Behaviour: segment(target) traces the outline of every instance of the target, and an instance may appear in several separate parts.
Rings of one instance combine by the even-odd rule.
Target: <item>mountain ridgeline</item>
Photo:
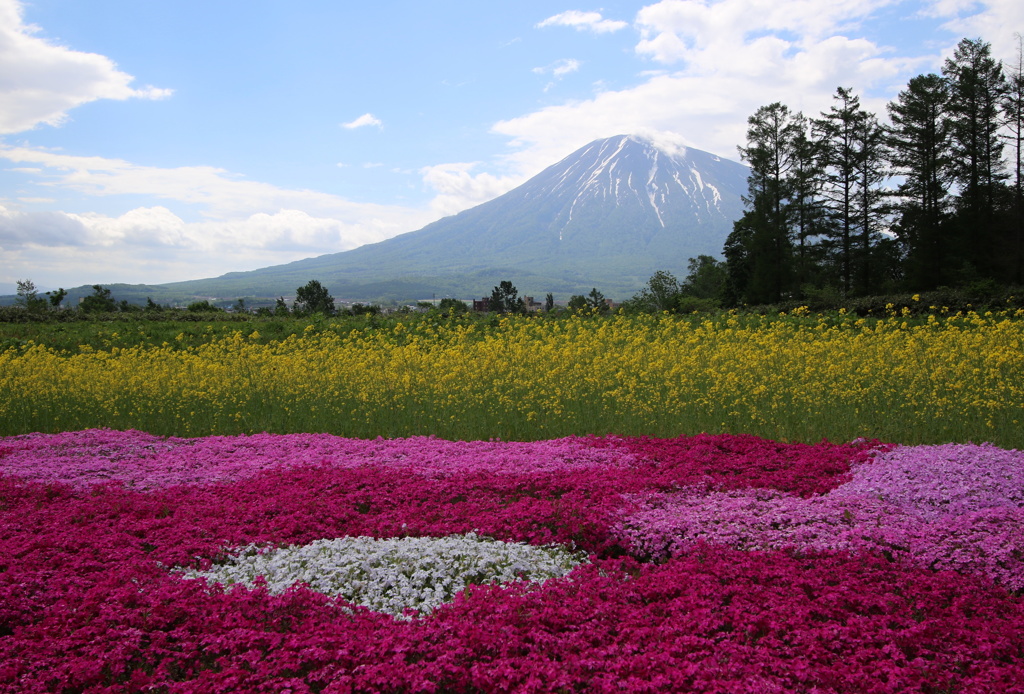
[[[640,289],[657,269],[684,275],[688,259],[703,254],[718,256],[735,220],[743,214],[741,196],[746,193],[748,167],[693,148],[665,149],[637,136],[619,136],[592,142],[502,196],[409,233],[352,250],[246,272],[230,273],[219,278],[162,285],[175,293],[223,297],[289,295],[310,279],[317,279],[341,300],[414,299],[449,296],[464,298],[487,295],[502,279],[512,280],[523,294],[569,296],[597,287],[609,297],[626,298]]]

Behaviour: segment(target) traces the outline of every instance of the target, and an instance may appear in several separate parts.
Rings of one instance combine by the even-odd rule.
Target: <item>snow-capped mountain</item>
[[[559,203],[560,208],[549,226],[564,240],[566,234],[593,232],[595,212],[613,209],[619,214],[629,214],[644,220],[645,236],[652,238],[661,230],[688,228],[733,222],[735,213],[735,203],[746,187],[746,168],[702,151],[682,148],[666,152],[649,141],[635,136],[620,136],[593,142],[538,175],[509,195],[520,193],[521,201],[547,197]]]
[[[551,291],[558,299],[596,287],[610,297],[627,298],[640,289],[657,269],[685,277],[688,259],[701,254],[719,256],[733,222],[741,216],[748,168],[694,148],[663,148],[642,137],[624,135],[592,142],[500,197],[407,234],[356,249],[246,273],[232,273],[207,283],[243,280],[253,289],[274,284],[273,294],[287,294],[310,279],[319,279],[336,297],[346,299],[467,297],[487,294],[501,280],[511,280],[523,294],[541,296]]]

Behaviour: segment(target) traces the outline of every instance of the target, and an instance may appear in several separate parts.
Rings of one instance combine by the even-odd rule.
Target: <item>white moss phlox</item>
[[[585,555],[557,545],[541,546],[504,542],[469,533],[439,538],[415,537],[380,539],[369,537],[348,537],[318,540],[306,545],[264,549],[252,545],[235,550],[227,562],[205,571],[180,570],[186,579],[201,578],[227,586],[238,584],[253,587],[256,577],[263,576],[269,592],[280,593],[298,583],[306,584],[311,590],[343,598],[351,603],[400,617],[408,608],[424,614],[451,600],[468,585],[494,584],[522,580],[540,583],[550,578],[564,576],[586,559]]]

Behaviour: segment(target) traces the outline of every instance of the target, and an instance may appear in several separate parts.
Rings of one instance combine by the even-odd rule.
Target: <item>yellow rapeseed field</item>
[[[328,432],[357,437],[431,434],[450,439],[538,439],[586,433],[672,436],[704,431],[750,433],[783,440],[848,440],[859,437],[914,443],[975,440],[1013,447],[1024,445],[1024,320],[1007,314],[936,315],[912,322],[897,313],[883,319],[809,315],[800,309],[789,316],[650,316],[576,317],[553,321],[510,316],[495,324],[422,321],[344,332],[327,322],[287,339],[266,343],[242,331],[195,346],[168,344],[58,352],[35,343],[0,353],[0,419],[4,434],[106,427],[190,436],[255,432]]]

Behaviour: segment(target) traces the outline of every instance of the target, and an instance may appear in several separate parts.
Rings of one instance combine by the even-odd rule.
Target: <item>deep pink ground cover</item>
[[[899,447],[879,451],[869,462],[856,463],[850,473],[833,478],[848,480],[834,488],[815,487],[823,493],[803,498],[779,492],[780,484],[734,488],[724,485],[711,492],[702,487],[663,492],[645,492],[628,496],[637,505],[624,512],[615,534],[637,553],[656,558],[670,557],[699,542],[711,542],[741,549],[777,549],[871,551],[902,558],[923,567],[985,574],[1011,590],[1024,590],[1024,454],[1018,451],[1004,451],[989,445],[952,445]]]
[[[951,692],[1024,692],[1024,604],[1012,589],[1021,574],[1023,454],[981,446],[913,447],[784,444],[739,436],[703,436],[673,440],[584,438],[532,443],[450,442],[431,439],[356,441],[321,435],[163,439],[136,432],[93,431],[0,439],[0,692],[446,691]],[[444,535],[472,530],[506,540],[574,543],[592,553],[594,562],[539,588],[478,588],[426,618],[403,622],[360,609],[348,615],[329,598],[299,588],[279,597],[259,591],[210,592],[165,570],[171,565],[207,565],[230,547],[254,542],[297,543],[346,535]]]

